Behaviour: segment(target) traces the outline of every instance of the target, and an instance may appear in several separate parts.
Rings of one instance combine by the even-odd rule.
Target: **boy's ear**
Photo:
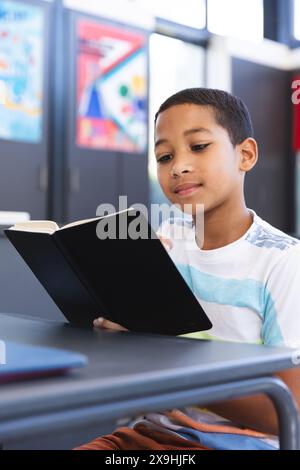
[[[251,170],[255,165],[257,161],[258,157],[258,151],[257,142],[252,138],[246,138],[242,143],[238,145],[240,156],[240,160],[239,169],[242,171],[247,172]]]

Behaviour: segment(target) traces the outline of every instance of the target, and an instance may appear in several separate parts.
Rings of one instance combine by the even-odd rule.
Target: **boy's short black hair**
[[[193,104],[203,106],[210,106],[214,111],[216,122],[227,131],[234,147],[239,144],[249,137],[253,137],[254,133],[250,115],[246,106],[241,99],[222,90],[206,88],[188,88],[174,94],[162,103],[155,116],[155,123],[160,113],[175,105],[186,104]]]

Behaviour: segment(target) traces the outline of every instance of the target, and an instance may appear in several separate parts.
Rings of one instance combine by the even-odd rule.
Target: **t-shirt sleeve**
[[[279,260],[275,265],[272,270],[267,281],[264,293],[265,298],[264,301],[265,308],[263,314],[262,337],[263,343],[267,345],[275,345],[296,348],[300,348],[300,243],[293,246],[284,252]]]

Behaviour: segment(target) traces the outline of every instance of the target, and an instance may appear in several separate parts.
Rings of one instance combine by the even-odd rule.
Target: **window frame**
[[[208,0],[205,0],[205,24],[204,28],[200,29],[174,22],[158,16],[155,19],[155,29],[153,32],[184,41],[185,42],[204,47],[206,47],[209,39],[212,35],[207,28],[207,6]]]
[[[300,47],[300,38],[298,39],[295,37],[294,32],[294,21],[295,11],[294,4],[294,0],[290,0],[291,2],[291,37],[292,35],[291,42],[291,48]]]
[[[300,47],[300,40],[296,39],[294,35],[294,0],[264,0],[264,37],[286,45],[291,48],[295,48]]]

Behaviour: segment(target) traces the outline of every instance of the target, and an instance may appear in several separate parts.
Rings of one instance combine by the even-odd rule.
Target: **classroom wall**
[[[290,93],[291,74],[288,70],[284,70],[237,58],[232,58],[232,91],[246,102],[252,117],[254,132],[259,148],[259,157],[258,162],[252,171],[247,174],[245,180],[245,193],[247,205],[270,223],[280,229],[287,232],[294,232],[295,228],[294,199],[294,178],[295,168],[291,145],[291,108]]]
[[[254,169],[245,176],[245,192],[247,205],[255,210],[259,215],[278,228],[289,233],[296,234],[295,181],[295,158],[292,147],[292,90],[291,85],[293,71],[299,69],[300,55],[300,50],[291,50],[288,46],[268,40],[260,42],[253,42],[215,36],[211,40],[208,48],[207,67],[207,86],[224,89],[242,98],[251,112],[255,135],[259,145],[259,160]]]

